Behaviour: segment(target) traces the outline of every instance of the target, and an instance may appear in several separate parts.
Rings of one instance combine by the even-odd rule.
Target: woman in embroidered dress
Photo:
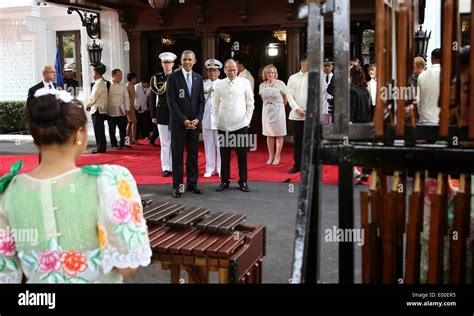
[[[150,262],[151,253],[146,225],[143,218],[141,201],[134,179],[128,170],[116,165],[86,166],[79,168],[75,164],[87,145],[87,119],[82,105],[75,101],[66,92],[38,90],[28,112],[29,127],[35,143],[42,155],[42,161],[36,169],[26,174],[16,175],[21,167],[21,161],[12,166],[11,173],[0,179],[0,283],[21,283],[23,273],[28,283],[73,283],[122,282],[124,277],[131,276],[139,266],[147,266]]]

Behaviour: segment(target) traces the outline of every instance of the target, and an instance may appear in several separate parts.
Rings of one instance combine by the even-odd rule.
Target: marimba
[[[144,202],[144,217],[147,222],[154,263],[161,263],[164,270],[170,270],[171,276],[171,283],[184,283],[180,276],[182,271],[188,272],[188,283],[209,283],[209,272],[218,272],[218,283],[262,283],[262,260],[265,253],[265,241],[266,233],[265,226],[259,225],[254,227],[245,225],[245,215],[217,212],[211,215],[208,209],[197,207],[185,207],[185,205],[163,202],[153,205]]]

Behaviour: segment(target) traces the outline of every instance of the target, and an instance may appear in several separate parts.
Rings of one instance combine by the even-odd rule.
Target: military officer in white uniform
[[[205,62],[208,79],[203,82],[204,87],[205,107],[202,125],[202,129],[205,148],[206,164],[206,171],[204,175],[205,179],[211,177],[215,174],[215,170],[220,175],[221,160],[218,142],[218,132],[212,119],[212,109],[214,105],[213,98],[214,100],[214,88],[216,83],[220,81],[219,77],[222,66],[221,62],[215,59],[210,59]]]

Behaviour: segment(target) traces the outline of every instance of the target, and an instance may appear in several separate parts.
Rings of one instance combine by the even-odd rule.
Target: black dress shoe
[[[170,171],[166,170],[162,172],[162,176],[165,177],[167,177],[171,175],[173,173]]]
[[[292,168],[289,170],[288,169],[288,174],[292,174],[300,172],[302,170],[299,168],[294,167]]]
[[[175,198],[180,198],[182,194],[181,193],[178,189],[174,190],[173,191],[172,197],[173,196]]]
[[[103,153],[107,152],[106,151],[102,151],[97,149],[95,149],[91,151],[92,154]]]
[[[231,183],[227,182],[221,182],[218,187],[216,191],[219,192],[229,188],[229,184]]]
[[[250,190],[246,182],[239,182],[240,190],[244,192],[250,192]]]
[[[186,191],[193,192],[191,193],[197,194],[201,194],[203,193],[202,190],[196,187],[192,186],[188,186],[186,189]]]
[[[112,146],[112,149],[117,150],[119,150],[119,147],[117,146]]]

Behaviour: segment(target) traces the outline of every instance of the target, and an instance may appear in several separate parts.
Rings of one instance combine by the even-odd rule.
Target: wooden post
[[[452,32],[454,12],[454,0],[442,0],[442,25],[441,34],[442,32],[441,59],[440,94],[439,105],[441,110],[439,124],[440,132],[440,136],[447,137],[449,132],[448,130],[449,126],[449,114],[450,92],[451,86],[452,64],[453,40],[453,32]]]
[[[469,236],[470,222],[470,210],[471,192],[470,185],[471,175],[461,174],[459,191],[456,196],[455,199],[453,226],[453,230],[450,236],[450,283],[464,283],[466,275],[466,256],[468,247],[467,240]]]
[[[180,264],[172,263],[173,264],[170,264],[171,273],[170,271],[171,279],[171,283],[174,284],[178,284],[180,283],[181,275]]]
[[[402,95],[401,91],[404,91],[407,83],[407,64],[411,63],[406,61],[409,55],[408,52],[408,24],[409,20],[408,13],[408,5],[407,1],[399,1],[399,8],[397,30],[397,85],[399,93],[397,93],[396,106],[397,104],[396,112],[397,116],[396,135],[403,136],[405,132],[405,125],[406,111],[405,113],[406,98]]]
[[[412,284],[418,284],[420,281],[420,266],[421,250],[420,235],[423,224],[423,213],[424,203],[422,191],[424,186],[422,181],[420,172],[416,172],[413,187],[413,193],[410,198],[409,209],[409,216],[407,232],[406,257],[405,266],[405,283]]]
[[[443,239],[443,223],[442,206],[443,190],[444,192],[443,183],[444,185],[443,176],[440,172],[437,179],[437,193],[432,197],[431,206],[429,241],[428,275],[427,282],[431,284],[437,284],[442,283],[443,265],[443,246],[444,248]]]
[[[376,40],[376,54],[377,74],[377,82],[378,84],[376,98],[376,106],[374,119],[375,131],[375,136],[382,136],[384,129],[384,107],[385,103],[380,92],[382,88],[386,86],[386,65],[385,61],[387,57],[387,53],[385,49],[386,30],[385,29],[385,10],[386,12],[384,1],[376,1],[376,28],[375,32]]]
[[[142,75],[141,64],[142,47],[141,42],[141,32],[139,31],[133,31],[135,32],[130,32],[129,31],[128,36],[130,43],[130,71],[136,73],[137,77],[137,80],[141,80]]]
[[[229,283],[229,269],[227,268],[219,268],[218,277],[218,283],[221,284],[225,284]]]
[[[212,58],[217,58],[217,38],[216,31],[212,31],[206,30],[207,31],[202,31],[202,40],[201,38],[202,46],[202,59],[204,60],[198,61],[200,60],[196,61],[203,64],[203,69],[205,69],[204,64],[205,61]],[[205,75],[203,71],[203,75],[206,76],[206,73]]]
[[[469,120],[468,124],[469,124],[468,132],[470,138],[474,138],[474,50],[472,46],[474,46],[474,33],[473,29],[474,13],[474,0],[471,0],[471,37],[470,66],[469,64],[471,77],[470,78],[469,101]],[[474,267],[473,270],[474,272]]]
[[[300,53],[300,34],[301,32],[299,28],[287,28],[287,76],[288,78],[293,74],[299,71],[300,67],[299,65]]]

